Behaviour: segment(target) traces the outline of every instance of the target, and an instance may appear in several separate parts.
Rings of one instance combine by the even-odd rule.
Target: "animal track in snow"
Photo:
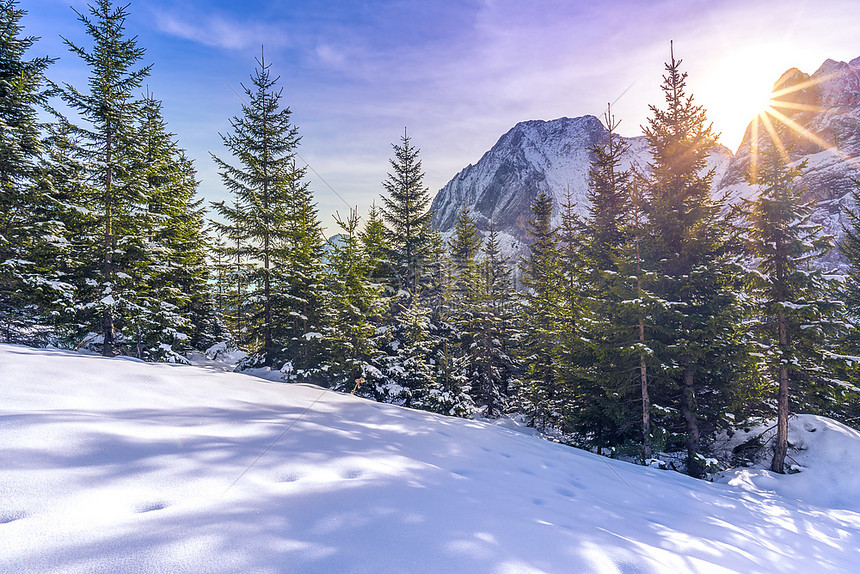
[[[6,524],[27,517],[27,513],[23,511],[0,510],[0,524]]]
[[[169,506],[166,502],[160,501],[154,501],[142,504],[141,504],[136,507],[135,512],[140,513],[144,513],[161,510]]]

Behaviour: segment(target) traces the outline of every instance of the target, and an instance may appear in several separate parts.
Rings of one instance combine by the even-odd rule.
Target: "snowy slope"
[[[836,509],[745,487],[695,481],[681,475],[617,462],[483,423],[454,419],[361,400],[315,387],[274,383],[213,369],[149,364],[0,345],[0,572],[153,572],[454,573],[721,572],[860,572],[860,510],[852,499]],[[822,453],[818,465],[833,465],[838,451]],[[777,479],[805,484],[805,472]],[[849,441],[856,453],[860,438]]]
[[[749,490],[772,492],[784,497],[799,499],[820,506],[838,509],[859,510],[860,504],[860,432],[830,419],[813,415],[799,415],[789,420],[789,434],[792,447],[787,461],[792,468],[801,470],[801,474],[796,477],[785,477],[773,474],[763,469],[769,467],[771,449],[762,449],[763,459],[752,467],[735,469],[724,473],[720,481]],[[732,448],[757,436],[761,442],[774,441],[776,432],[775,424],[769,423],[734,435],[727,444],[727,448]]]

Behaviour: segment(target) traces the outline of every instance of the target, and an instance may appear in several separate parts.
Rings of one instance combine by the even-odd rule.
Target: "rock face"
[[[437,195],[433,202],[434,226],[444,232],[454,227],[458,213],[464,205],[470,208],[478,221],[479,228],[485,230],[491,221],[498,228],[524,240],[525,221],[529,217],[531,200],[543,191],[551,195],[559,202],[569,188],[578,202],[583,200],[587,182],[588,167],[591,160],[589,148],[600,142],[604,132],[602,124],[592,115],[578,118],[563,118],[552,121],[535,120],[520,123],[501,137],[476,165],[469,165],[452,179]]]
[[[591,158],[589,148],[602,141],[605,131],[600,121],[592,116],[544,121],[536,120],[519,123],[502,137],[475,165],[469,165],[440,190],[433,201],[433,226],[445,235],[451,235],[459,211],[466,205],[476,218],[479,229],[487,230],[491,221],[499,233],[504,251],[513,256],[525,254],[528,240],[525,223],[531,217],[530,203],[542,190],[554,198],[556,207],[563,203],[568,189],[581,214],[587,210],[588,171]],[[774,86],[774,107],[768,118],[786,149],[792,162],[808,162],[800,183],[807,189],[806,199],[817,201],[814,220],[823,226],[823,232],[840,237],[846,209],[855,209],[850,192],[853,188],[853,179],[860,179],[860,62],[860,57],[848,63],[828,60],[811,76],[794,69],[787,71]],[[714,193],[735,198],[751,196],[754,192],[745,179],[751,158],[751,143],[755,138],[771,137],[763,121],[753,121],[735,155],[723,146],[717,146],[710,155],[708,169],[715,169]],[[633,165],[646,172],[650,156],[643,137],[626,138],[630,148],[622,167]],[[837,249],[822,258],[822,264],[839,266],[842,261]]]

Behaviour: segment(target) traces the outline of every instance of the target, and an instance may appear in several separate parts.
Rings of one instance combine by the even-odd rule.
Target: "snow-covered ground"
[[[799,419],[807,451],[799,474],[774,477],[763,471],[738,471],[721,484],[696,481],[675,473],[613,461],[496,426],[378,404],[310,386],[276,383],[210,368],[159,365],[0,345],[0,572],[123,572],[466,573],[513,573],[860,572],[860,501],[857,490],[860,435],[827,419]]]

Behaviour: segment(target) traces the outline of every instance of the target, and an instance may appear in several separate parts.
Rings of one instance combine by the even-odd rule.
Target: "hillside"
[[[831,422],[814,427],[823,441],[802,473],[782,477],[743,475],[726,478],[739,486],[700,482],[678,474],[610,460],[482,422],[454,419],[367,401],[311,386],[282,384],[204,368],[154,364],[0,345],[0,540],[0,572],[89,572],[502,573],[667,572],[856,572],[860,564],[860,509],[855,495],[822,489],[855,488],[850,481],[821,484],[821,471],[857,473],[860,442],[857,433]],[[814,502],[804,495],[817,489]]]

